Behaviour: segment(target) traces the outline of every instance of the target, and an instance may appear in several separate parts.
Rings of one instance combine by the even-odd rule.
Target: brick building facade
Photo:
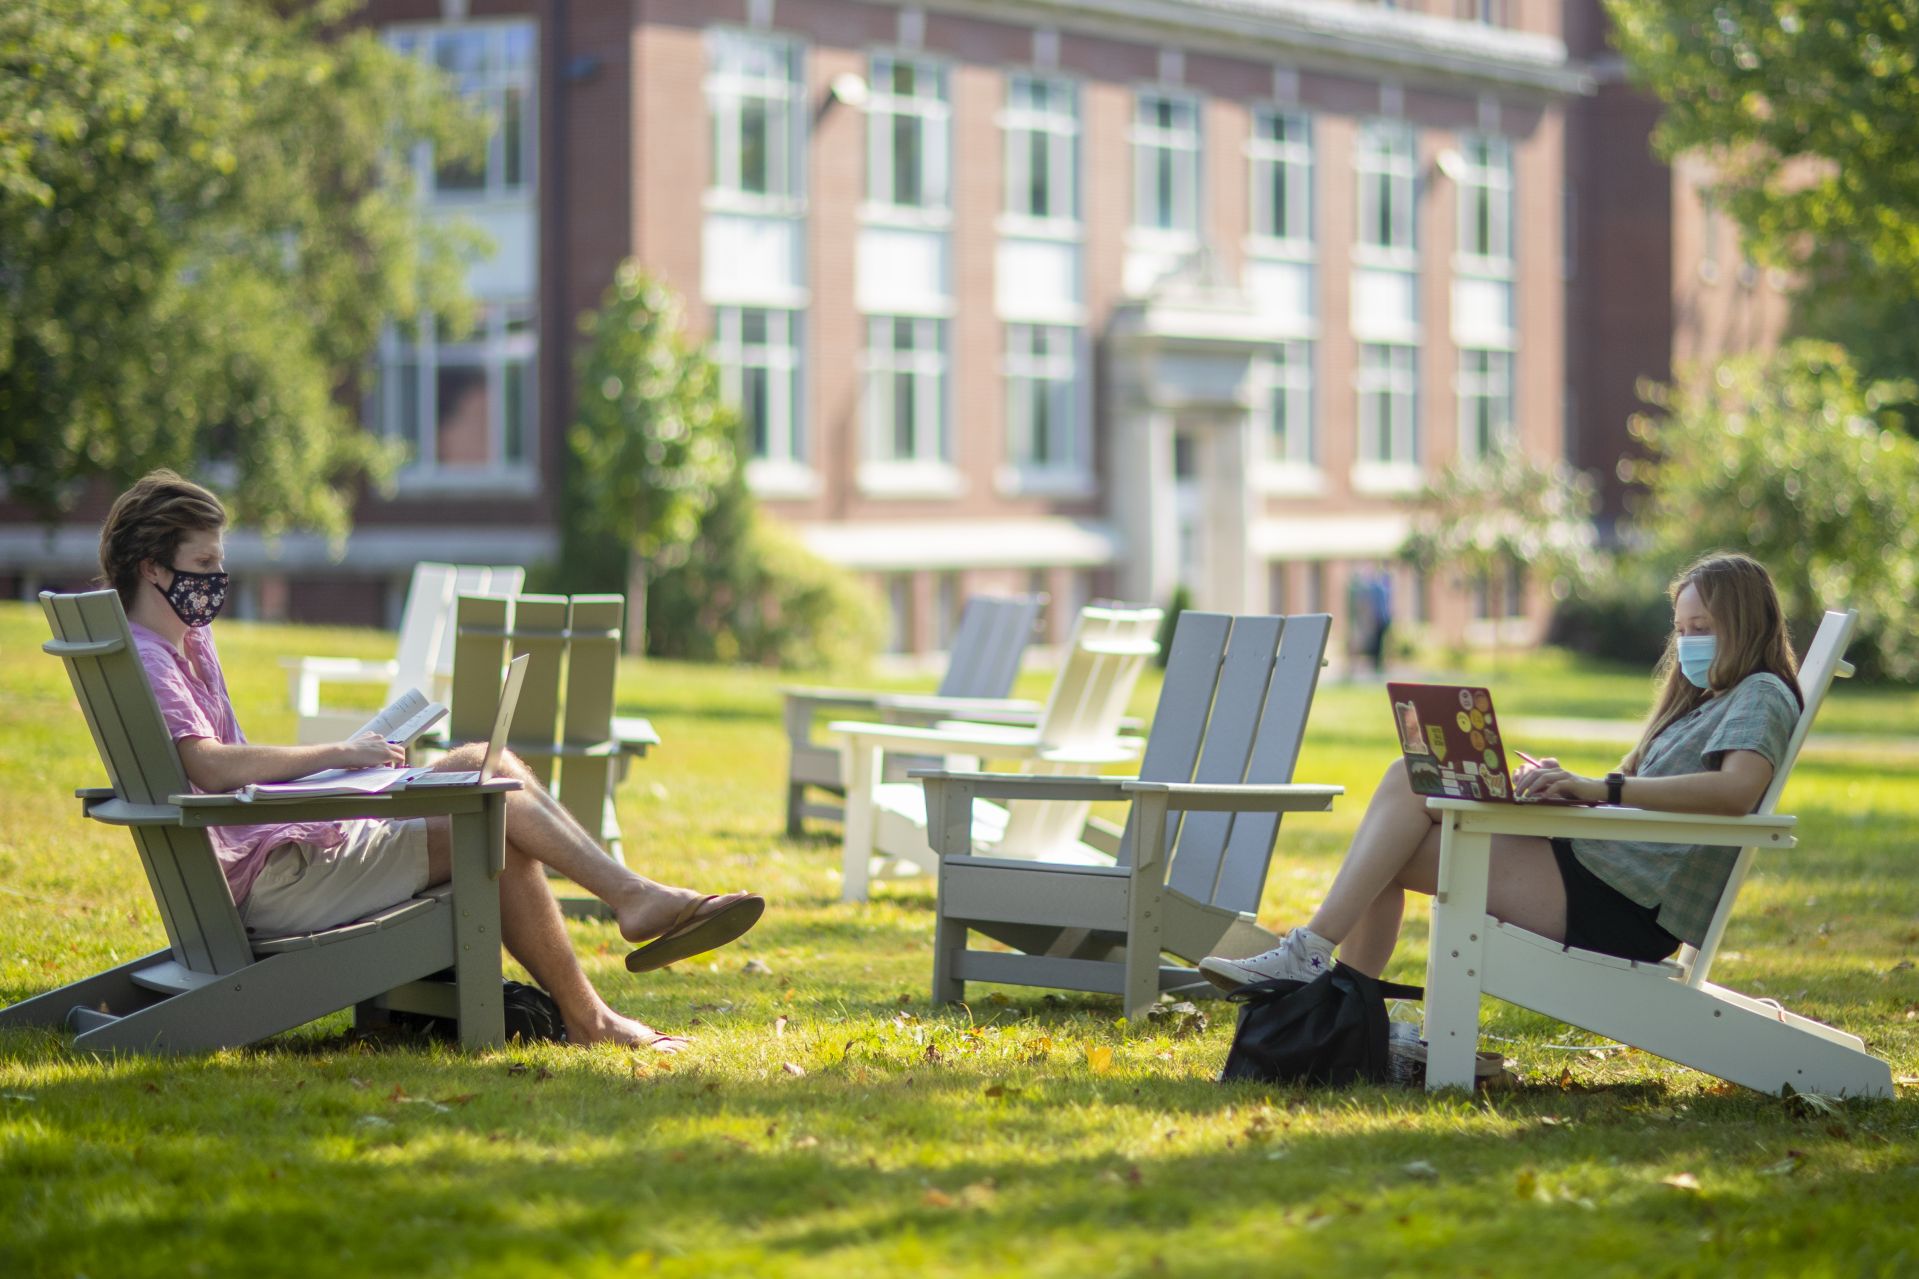
[[[679,290],[748,418],[751,487],[818,550],[878,581],[895,605],[898,648],[937,649],[969,592],[1039,588],[1053,595],[1055,628],[1094,593],[1163,602],[1183,583],[1201,607],[1345,610],[1350,575],[1398,546],[1408,494],[1463,453],[1512,448],[1612,469],[1634,375],[1665,372],[1654,322],[1636,328],[1634,308],[1675,294],[1607,287],[1621,264],[1673,263],[1672,181],[1645,154],[1644,104],[1586,69],[1604,50],[1595,6],[1535,0],[1032,0],[373,0],[365,14],[396,46],[444,67],[501,122],[485,162],[455,171],[417,157],[432,210],[479,222],[498,248],[470,274],[486,315],[474,333],[441,333],[430,318],[395,326],[383,342],[367,420],[412,450],[397,500],[364,499],[344,560],[298,535],[271,549],[241,531],[229,539],[242,614],[362,622],[390,621],[416,559],[535,563],[553,558],[576,325],[624,257],[633,255]],[[1469,639],[1501,623],[1525,639],[1541,620],[1539,591],[1521,591],[1516,619],[1485,618],[1490,591],[1394,570],[1398,617]],[[95,511],[58,529],[0,526],[0,575],[23,593],[90,564]],[[1623,246],[1608,227],[1635,216],[1647,224]],[[1600,330],[1638,342],[1616,359]]]

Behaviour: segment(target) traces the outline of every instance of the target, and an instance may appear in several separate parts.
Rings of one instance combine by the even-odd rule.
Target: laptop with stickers
[[[1503,803],[1579,804],[1575,801],[1515,795],[1502,730],[1488,688],[1458,685],[1391,683],[1387,684],[1398,738],[1413,790],[1420,795]]]

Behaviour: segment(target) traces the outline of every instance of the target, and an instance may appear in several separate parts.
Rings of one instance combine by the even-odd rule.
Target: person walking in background
[[[1349,624],[1354,638],[1352,646],[1355,655],[1369,658],[1374,676],[1384,676],[1384,657],[1393,619],[1392,578],[1384,562],[1375,561],[1371,566],[1355,571],[1349,590]]]

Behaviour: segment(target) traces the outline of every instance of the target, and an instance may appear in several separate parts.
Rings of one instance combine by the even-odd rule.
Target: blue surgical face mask
[[[1677,638],[1677,659],[1682,673],[1687,680],[1698,688],[1704,689],[1709,687],[1709,673],[1716,655],[1716,637],[1711,635],[1688,635]]]

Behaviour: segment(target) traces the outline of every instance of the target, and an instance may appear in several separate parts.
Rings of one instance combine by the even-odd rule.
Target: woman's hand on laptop
[[[348,769],[404,766],[406,757],[405,748],[387,741],[380,733],[365,732],[339,744],[339,761],[337,767]]]
[[[1595,801],[1604,798],[1605,786],[1603,780],[1582,777],[1561,768],[1555,758],[1548,757],[1540,760],[1538,766],[1521,769],[1514,777],[1515,792],[1520,795],[1566,800]]]

